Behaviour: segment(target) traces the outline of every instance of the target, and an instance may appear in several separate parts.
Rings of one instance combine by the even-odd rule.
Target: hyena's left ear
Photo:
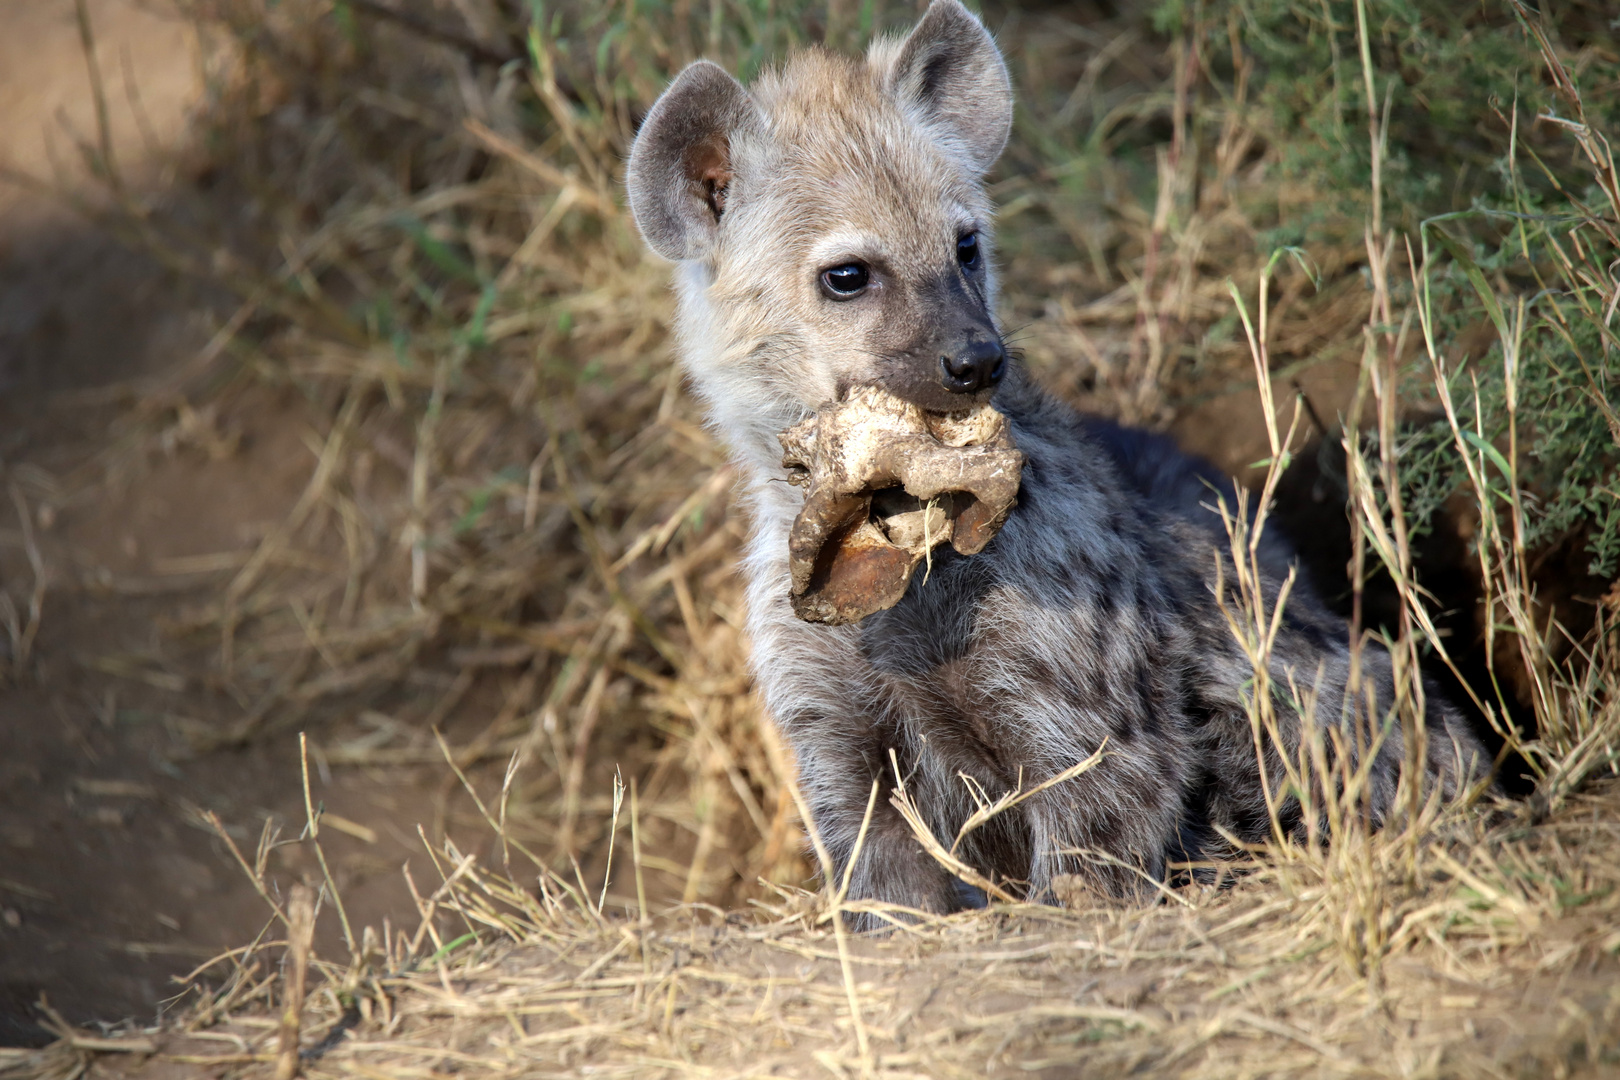
[[[627,168],[627,186],[631,209],[644,239],[655,252],[674,261],[700,258],[709,250],[719,230],[734,177],[734,151],[738,139],[761,130],[764,122],[752,98],[737,80],[713,62],[699,60],[683,70],[650,109],[634,141]]]
[[[988,30],[957,0],[934,0],[920,22],[897,48],[892,44],[873,46],[871,62],[888,67],[884,83],[914,120],[935,136],[976,178],[989,170],[1002,151],[1009,136],[1013,117],[1013,95],[1006,66]]]

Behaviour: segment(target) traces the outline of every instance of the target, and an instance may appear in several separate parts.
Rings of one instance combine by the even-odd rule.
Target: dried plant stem
[[[338,470],[342,467],[347,440],[357,419],[364,395],[356,385],[348,392],[322,448],[315,470],[288,516],[267,535],[225,590],[221,621],[221,665],[228,678],[233,673],[235,665],[235,632],[240,620],[242,602],[271,561],[285,549],[325,496]]]
[[[1007,904],[1016,904],[1018,899],[959,858],[954,853],[954,847],[949,849],[937,838],[906,788],[904,776],[895,753],[891,748],[890,755],[895,782],[890,801],[910,828],[920,844],[931,857],[955,877],[983,891],[989,896]]]
[[[592,212],[605,217],[616,216],[619,211],[615,204],[542,158],[496,132],[477,120],[469,118],[464,123],[466,130],[489,149],[510,159],[550,186],[559,189],[559,205],[565,209],[576,202],[586,207]]]
[[[410,494],[411,516],[407,531],[407,540],[410,552],[410,594],[413,608],[422,611],[428,590],[427,569],[427,552],[429,540],[427,526],[428,483],[435,449],[435,437],[442,412],[452,361],[451,357],[445,355],[435,364],[431,397],[418,425],[416,445],[410,475]]]
[[[284,977],[283,1005],[279,1028],[279,1049],[276,1057],[274,1073],[275,1080],[293,1080],[301,1071],[300,1049],[302,1016],[305,1004],[307,974],[314,929],[314,892],[300,881],[291,887],[287,909],[288,920],[287,959]]]
[[[638,910],[638,923],[644,937],[649,925],[649,919],[641,849],[640,810],[636,779],[632,777],[630,784],[632,858],[634,867]]]
[[[1083,760],[1026,790],[1018,788],[1003,794],[992,802],[986,799],[976,783],[964,773],[960,775],[976,803],[976,810],[964,820],[949,850],[953,857],[967,835],[1002,813],[1041,793],[1087,772],[1103,759],[1109,739],[1106,735],[1095,752]]]
[[[91,21],[86,0],[75,0],[75,14],[82,52],[86,62],[96,120],[99,165],[115,195],[122,196],[124,186],[122,177],[115,158],[109,110]]]
[[[606,895],[612,877],[612,862],[620,811],[623,803],[625,788],[620,771],[615,767],[613,790],[613,803],[612,816],[609,828],[607,850],[601,890],[596,906],[599,913],[604,910]]]
[[[445,44],[463,53],[474,61],[498,67],[523,59],[521,52],[497,49],[457,31],[439,26],[407,10],[389,5],[377,0],[346,0],[349,5],[372,16],[398,25],[428,40]]]
[[[837,880],[834,863],[797,784],[790,784],[790,790],[822,869],[823,880],[829,896],[828,915],[833,927],[843,983],[863,1074],[869,1074],[874,1067],[868,1034],[864,1022],[848,944],[848,934],[842,915],[852,873],[864,843],[875,805],[879,786],[875,778],[857,837],[842,878]]]
[[[320,816],[315,810],[310,784],[307,735],[300,731],[299,739],[303,794],[306,813],[306,837],[313,847],[328,890],[338,913],[346,944],[353,956],[358,954],[357,943],[323,848],[319,841],[320,825]]]
[[[564,786],[563,818],[558,833],[558,851],[564,854],[572,854],[576,849],[575,832],[580,810],[580,801],[591,738],[600,716],[602,698],[607,686],[608,670],[601,666],[593,675],[579,711],[573,750],[569,760]]]
[[[847,941],[848,931],[843,925],[842,910],[848,895],[854,869],[863,849],[876,804],[880,783],[874,778],[861,823],[840,883],[832,904],[832,914],[842,976],[863,1075],[870,1075],[875,1065],[864,1020]]]
[[[204,811],[202,818],[214,833],[225,845],[254,886],[260,897],[285,927],[290,925],[290,920],[282,905],[272,896],[267,887],[262,862],[257,866],[250,865],[217,814],[212,811]],[[267,821],[263,840],[268,841],[271,822]],[[261,842],[261,852],[267,852],[269,843]]]
[[[9,487],[10,496],[17,515],[25,553],[32,577],[32,584],[28,604],[27,620],[16,637],[11,665],[15,671],[22,672],[27,666],[40,628],[47,587],[47,577],[44,560],[35,535],[31,510],[20,488],[13,482]]]

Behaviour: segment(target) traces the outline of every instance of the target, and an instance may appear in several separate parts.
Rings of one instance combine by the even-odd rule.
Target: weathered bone
[[[935,546],[947,542],[965,556],[980,552],[1001,527],[1016,500],[1024,457],[1014,446],[1004,417],[986,404],[964,413],[932,414],[875,387],[860,387],[779,436],[792,482],[808,488],[805,504],[789,531],[791,602],[800,619],[839,626],[895,605],[905,593],[916,567]]]

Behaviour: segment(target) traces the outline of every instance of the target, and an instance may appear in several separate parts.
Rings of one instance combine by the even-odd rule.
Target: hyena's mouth
[[[947,541],[962,555],[977,554],[995,536],[1015,503],[1024,457],[1014,446],[1004,417],[986,404],[959,413],[930,413],[877,387],[859,387],[780,436],[791,481],[808,488],[806,501],[789,534],[791,598],[796,615],[807,621],[837,625],[851,623],[897,603],[906,592],[916,567]]]

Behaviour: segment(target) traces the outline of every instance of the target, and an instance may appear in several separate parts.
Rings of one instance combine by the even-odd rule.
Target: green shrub
[[[1433,0],[1369,0],[1363,9],[1385,142],[1380,209],[1384,223],[1409,241],[1431,304],[1437,353],[1446,358],[1451,397],[1482,443],[1470,450],[1528,493],[1522,542],[1543,552],[1571,540],[1584,541],[1593,575],[1612,577],[1620,567],[1620,419],[1620,339],[1616,339],[1615,304],[1620,289],[1620,194],[1605,132],[1620,130],[1620,62],[1602,4],[1559,5],[1556,27],[1510,0],[1464,5]],[[1254,220],[1272,223],[1258,238],[1260,247],[1359,245],[1374,195],[1366,100],[1356,32],[1359,4],[1345,0],[1167,0],[1154,11],[1158,29],[1196,41],[1216,90],[1268,141],[1284,183],[1304,186],[1310,198],[1290,198],[1287,213],[1266,205],[1264,188],[1241,193]],[[1407,510],[1421,529],[1463,485],[1462,454],[1442,420],[1412,428],[1401,449]],[[1396,311],[1410,308],[1414,276],[1409,266],[1390,266]],[[1410,373],[1414,414],[1434,401],[1427,361]],[[1246,77],[1248,104],[1242,107],[1233,89]]]

